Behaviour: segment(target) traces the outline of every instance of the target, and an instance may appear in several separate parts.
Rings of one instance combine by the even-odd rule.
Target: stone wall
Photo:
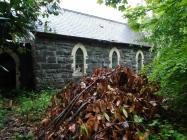
[[[72,66],[73,60],[71,55],[73,47],[80,42],[86,49],[88,57],[86,58],[87,67],[86,74],[90,74],[94,68],[105,66],[109,66],[110,61],[109,60],[109,53],[112,48],[115,47],[119,50],[120,54],[120,64],[135,69],[136,63],[135,58],[137,50],[142,50],[144,54],[144,65],[150,62],[152,58],[151,54],[148,47],[143,47],[132,45],[124,44],[120,44],[110,43],[93,40],[84,39],[58,36],[54,35],[40,34],[36,36],[35,46],[31,48],[33,48],[33,55],[35,67],[34,66],[34,71],[36,79],[36,88],[56,87],[59,88],[67,84],[71,80],[75,78],[72,76],[73,72]]]

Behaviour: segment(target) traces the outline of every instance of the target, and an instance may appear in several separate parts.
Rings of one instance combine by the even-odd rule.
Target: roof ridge
[[[87,16],[96,18],[101,19],[108,21],[109,21],[121,24],[128,26],[127,23],[122,23],[124,22],[117,21],[110,19],[105,18],[93,15],[86,13],[84,13],[79,11],[75,11],[70,9],[62,8],[64,11],[69,11],[75,13],[76,13]]]

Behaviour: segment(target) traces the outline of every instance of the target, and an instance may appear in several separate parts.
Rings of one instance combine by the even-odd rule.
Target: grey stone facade
[[[9,66],[13,69],[12,76],[12,80],[8,80],[8,74],[3,71],[0,71],[0,79],[5,79],[7,82],[0,82],[0,86],[4,87],[5,83],[9,83],[12,87],[33,89],[34,87],[37,89],[49,87],[61,88],[72,80],[77,80],[84,74],[90,74],[95,68],[102,67],[115,67],[117,64],[129,67],[137,71],[140,71],[142,67],[150,62],[152,58],[152,54],[149,51],[150,47],[145,42],[141,42],[144,36],[142,32],[134,32],[129,28],[127,24],[82,13],[65,9],[57,16],[50,16],[47,20],[50,30],[48,30],[42,22],[39,22],[36,29],[34,42],[30,43],[22,43],[22,47],[30,48],[26,54],[20,54],[15,50],[11,50],[7,51],[0,49],[0,60],[2,64]],[[3,60],[7,58],[7,63]],[[41,21],[45,22],[46,18]]]
[[[51,87],[55,87],[59,88],[67,84],[70,80],[74,79],[72,65],[73,61],[72,56],[72,49],[77,43],[81,43],[85,48],[88,56],[86,60],[87,68],[85,73],[90,74],[94,69],[98,67],[109,66],[110,61],[109,60],[109,55],[111,48],[115,47],[119,50],[120,56],[120,65],[126,66],[131,68],[135,70],[136,68],[136,61],[135,59],[137,51],[140,50],[144,53],[144,65],[148,64],[152,60],[152,55],[149,51],[150,47],[143,47],[135,45],[124,44],[120,43],[114,43],[103,41],[88,39],[73,37],[63,36],[51,34],[42,33],[38,33],[36,38],[35,45],[33,48],[33,57],[35,62],[34,71],[36,79],[36,87],[38,88]]]

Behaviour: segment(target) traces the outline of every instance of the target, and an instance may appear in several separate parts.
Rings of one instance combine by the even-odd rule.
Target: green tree
[[[158,81],[160,83],[161,87],[160,93],[165,96],[169,97],[175,102],[174,107],[178,109],[182,109],[183,113],[186,110],[187,104],[186,100],[187,96],[187,0],[145,0],[144,4],[138,5],[134,7],[128,5],[126,0],[98,0],[99,4],[103,2],[107,5],[117,8],[124,13],[124,17],[128,19],[128,25],[136,31],[141,31],[145,33],[145,39],[144,41],[149,43],[152,47],[152,51],[156,53],[154,60],[147,68],[151,69],[150,80]]]
[[[53,14],[57,15],[59,11],[60,7],[58,6],[59,2],[59,0],[0,0],[0,45],[4,44],[8,42],[12,42],[13,41],[14,43],[24,39],[33,39],[34,37],[33,33],[35,30],[36,26],[35,22],[37,21],[39,16],[48,16],[48,14]]]

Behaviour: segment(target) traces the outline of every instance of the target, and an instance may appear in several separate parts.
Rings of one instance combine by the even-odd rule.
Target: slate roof
[[[144,45],[140,41],[143,35],[141,33],[133,32],[127,25],[127,24],[116,21],[111,20],[82,13],[66,9],[63,9],[63,12],[57,16],[51,16],[47,19],[49,27],[53,30],[52,31],[48,31],[48,33],[53,33],[55,32],[56,34],[69,36],[85,38],[94,39],[118,43],[124,43],[133,44]],[[44,32],[44,28],[43,25],[37,28],[38,32]],[[46,18],[41,20],[46,21]]]

